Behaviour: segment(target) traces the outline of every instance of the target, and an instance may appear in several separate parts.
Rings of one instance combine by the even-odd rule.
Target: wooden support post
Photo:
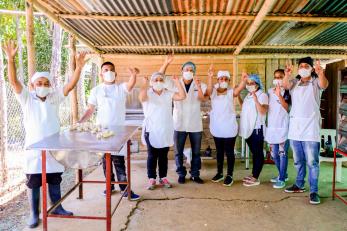
[[[239,82],[238,77],[238,60],[237,56],[234,56],[233,59],[233,75],[232,82],[232,86],[235,87],[235,85]]]
[[[75,70],[76,65],[75,61],[76,49],[76,40],[74,36],[70,34],[69,37],[69,79],[72,78],[73,74]],[[72,90],[71,95],[70,101],[71,107],[71,124],[77,123],[78,119],[78,104],[77,91],[77,87],[76,87]]]
[[[1,50],[0,50],[0,104],[2,108],[0,111],[0,187],[3,187],[7,180],[7,173],[6,154],[6,150],[7,144],[6,146],[7,132],[7,105],[6,88],[4,74],[3,54]]]
[[[26,5],[25,3],[26,9],[26,32],[27,46],[28,66],[28,73],[29,83],[32,76],[35,72],[36,61],[35,60],[35,52],[34,33],[34,24],[33,5],[33,1],[31,0],[26,0]]]

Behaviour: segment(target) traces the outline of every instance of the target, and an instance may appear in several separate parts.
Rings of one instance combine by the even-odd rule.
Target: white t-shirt
[[[125,121],[126,107],[126,99],[128,92],[126,83],[118,84],[107,85],[102,83],[97,86],[91,90],[90,96],[87,103],[94,105],[97,111],[97,115],[96,122],[104,127],[120,125],[124,125]]]
[[[16,94],[16,97],[20,104],[24,115],[23,121],[26,133],[25,140],[25,145],[26,147],[60,131],[59,108],[60,103],[62,103],[65,98],[63,92],[63,88],[59,88],[48,94],[45,101],[43,101],[37,97],[35,92],[29,92],[27,88],[23,86],[23,88],[20,94]],[[25,161],[24,172],[27,174],[31,174],[42,173],[41,162],[41,152],[36,150],[27,150],[25,153]],[[46,162],[47,164],[46,169],[47,173],[64,172],[64,167],[60,164],[48,153]]]

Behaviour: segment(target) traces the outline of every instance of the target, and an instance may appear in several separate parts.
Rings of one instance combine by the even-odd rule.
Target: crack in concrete
[[[287,200],[291,198],[299,198],[303,196],[287,196],[278,200],[266,201],[262,200],[248,199],[225,199],[209,197],[178,197],[172,198],[168,197],[160,198],[144,198],[136,202],[136,204],[132,209],[128,215],[126,219],[126,221],[122,228],[121,227],[120,231],[125,231],[127,230],[132,217],[137,209],[139,209],[140,202],[141,203],[147,201],[162,201],[169,200],[167,201],[174,200],[186,199],[191,200],[216,200],[224,202],[240,201],[243,202],[252,202],[271,203],[278,203],[282,201]]]

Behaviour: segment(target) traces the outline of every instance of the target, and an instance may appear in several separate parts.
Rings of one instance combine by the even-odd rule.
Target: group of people
[[[252,174],[243,178],[243,185],[248,187],[260,184],[259,178],[264,162],[263,146],[265,139],[270,145],[271,153],[278,169],[278,175],[271,180],[274,184],[274,188],[284,188],[287,177],[288,153],[289,142],[293,150],[294,164],[297,170],[296,182],[290,187],[285,189],[286,192],[304,192],[306,164],[309,170],[310,204],[320,204],[318,192],[320,111],[320,92],[328,87],[328,82],[318,60],[314,67],[312,58],[308,57],[299,60],[298,76],[291,78],[293,66],[288,64],[285,69],[279,69],[274,72],[273,87],[265,93],[259,75],[243,73],[241,81],[234,89],[230,86],[231,74],[226,70],[217,71],[217,82],[213,84],[214,72],[213,67],[209,68],[207,85],[196,76],[196,65],[192,62],[187,62],[182,65],[181,71],[182,79],[175,75],[170,78],[164,74],[174,58],[173,54],[167,56],[159,71],[152,74],[150,78],[145,76],[140,90],[139,99],[142,104],[145,117],[142,130],[142,140],[147,146],[148,157],[147,162],[148,189],[153,190],[158,184],[171,189],[172,185],[167,178],[169,147],[174,146],[176,169],[179,184],[184,184],[186,180],[187,170],[184,164],[184,149],[187,137],[189,137],[191,148],[190,179],[199,184],[205,183],[200,177],[201,162],[200,153],[203,127],[200,108],[203,101],[211,100],[210,131],[213,136],[217,152],[217,172],[211,181],[216,182],[224,181],[224,186],[230,186],[234,183],[233,174],[235,160],[234,151],[235,142],[238,135],[245,139],[252,153],[253,163]],[[65,86],[53,89],[51,75],[47,72],[36,72],[30,79],[27,88],[16,77],[15,59],[17,48],[13,40],[2,44],[8,60],[8,79],[23,110],[27,146],[55,133],[60,130],[58,111],[59,105],[76,85],[85,62],[85,53],[81,53],[76,56],[76,68],[73,75]],[[126,98],[135,86],[139,69],[129,68],[130,77],[127,83],[119,83],[114,64],[107,61],[101,65],[101,83],[92,89],[88,101],[88,108],[79,122],[88,121],[96,110],[96,123],[106,127],[125,124]],[[27,192],[30,209],[29,227],[33,228],[38,226],[41,182],[41,156],[40,151],[26,151],[26,162]],[[51,156],[47,154],[47,179],[50,199],[54,203],[61,199],[60,183],[64,167]],[[111,159],[119,182],[126,182],[126,169],[123,155],[112,155]],[[246,87],[248,95],[243,99],[239,126],[237,122],[234,101]],[[73,215],[60,205],[51,213],[65,215]],[[223,175],[224,154],[227,158],[227,173]],[[140,196],[131,191],[131,200],[139,200]],[[121,192],[126,189],[126,184],[119,184]],[[104,174],[106,169],[106,162],[104,157],[103,162]],[[115,182],[115,176],[112,170],[111,180]],[[122,195],[128,197],[126,190]],[[115,191],[114,184],[110,188]],[[159,179],[157,183],[157,168]]]
[[[183,152],[187,136],[189,136],[192,154],[190,173],[192,181],[201,184],[205,182],[200,178],[201,159],[200,150],[203,130],[200,106],[203,101],[211,100],[210,123],[210,131],[213,136],[217,153],[217,172],[211,181],[216,182],[224,181],[223,185],[230,186],[234,183],[233,174],[235,159],[234,151],[235,141],[238,135],[245,139],[251,151],[253,163],[252,174],[243,178],[243,185],[248,187],[260,185],[259,179],[264,163],[263,145],[265,140],[270,146],[271,154],[278,170],[278,175],[270,180],[277,189],[285,188],[287,179],[288,153],[289,144],[293,151],[294,165],[297,171],[296,182],[291,186],[286,188],[284,192],[291,193],[305,192],[306,164],[309,170],[310,198],[310,204],[319,204],[318,186],[321,118],[320,113],[320,102],[321,92],[328,87],[328,81],[318,59],[315,66],[311,57],[306,57],[299,60],[298,65],[298,75],[292,78],[293,65],[287,64],[285,69],[279,69],[274,72],[273,87],[266,92],[258,74],[252,74],[242,73],[242,80],[235,89],[230,86],[231,74],[226,70],[217,71],[217,82],[213,85],[214,72],[212,66],[208,71],[208,84],[204,84],[196,75],[196,65],[191,62],[184,63],[181,69],[182,79],[178,79],[175,75],[171,78],[165,76],[166,69],[173,60],[173,55],[169,55],[159,71],[152,74],[151,79],[145,78],[141,89],[139,98],[143,105],[145,120],[143,128],[144,139],[148,148],[147,171],[149,180],[148,189],[153,190],[156,186],[156,169],[158,165],[159,179],[159,184],[169,188],[172,186],[167,178],[167,157],[170,146],[174,146],[175,158],[179,184],[185,184],[187,171],[183,163]],[[237,122],[234,101],[246,87],[248,93],[242,103],[239,126]],[[227,173],[223,175],[224,154],[227,158]]]

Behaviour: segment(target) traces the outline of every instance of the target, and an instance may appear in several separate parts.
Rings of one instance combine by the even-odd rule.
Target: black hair
[[[112,66],[115,71],[115,66],[112,62],[106,61],[108,62],[104,62],[101,66],[101,70],[103,66],[108,65]]]
[[[274,71],[274,75],[276,73],[280,73],[284,75],[285,75],[284,69],[278,69]]]

